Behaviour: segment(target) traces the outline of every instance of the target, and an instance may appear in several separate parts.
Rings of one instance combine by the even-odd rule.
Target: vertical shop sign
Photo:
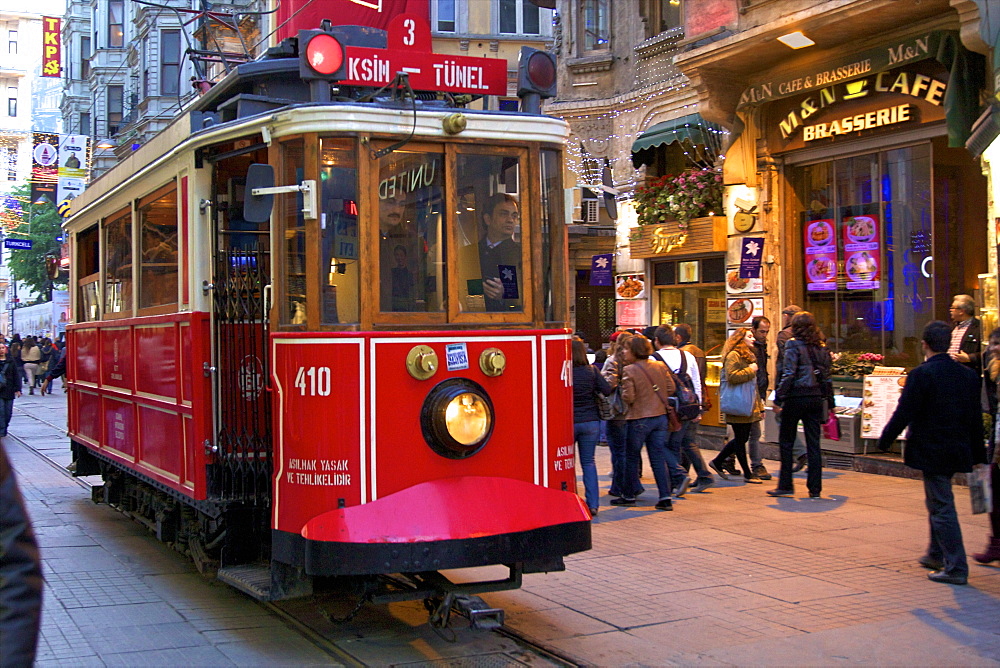
[[[837,264],[837,248],[833,219],[824,219],[808,222],[805,226],[804,235],[806,287],[808,291],[824,291],[836,289]]]
[[[846,286],[847,290],[879,290],[879,265],[880,259],[879,222],[877,217],[865,215],[845,217],[843,221],[845,269],[847,279]]]
[[[32,173],[31,178],[31,202],[36,203],[42,196],[52,203],[56,203],[56,193],[58,178],[58,155],[59,135],[47,133],[33,133]]]
[[[592,264],[589,284],[592,286],[613,286],[612,276],[613,254],[601,254],[592,256]]]
[[[61,73],[61,19],[57,17],[43,17],[42,27],[43,35],[43,47],[42,70],[41,77],[60,77]]]
[[[753,278],[760,278],[764,243],[764,238],[752,237],[743,237],[741,247],[741,253],[739,277],[748,279]]]

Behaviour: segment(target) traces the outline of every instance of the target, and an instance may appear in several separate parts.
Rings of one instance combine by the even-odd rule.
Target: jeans
[[[599,498],[597,474],[595,459],[596,446],[601,420],[574,423],[574,435],[581,465],[587,508],[594,509],[599,507]]]
[[[797,430],[796,432],[792,449],[793,457],[798,458],[807,453],[806,447],[802,440],[798,437]],[[776,420],[779,426],[779,443],[780,441],[780,427],[782,415],[777,415]]]
[[[642,446],[646,446],[657,487],[659,500],[671,498],[673,489],[669,470],[680,470],[679,462],[667,448],[667,441],[670,434],[666,415],[652,417],[640,418],[628,421],[628,445],[626,453],[626,467],[629,478],[638,481],[639,477],[638,472]],[[630,494],[626,488],[622,488],[622,497],[633,498],[637,494]]]
[[[0,420],[2,420],[2,429],[0,429],[0,437],[6,436],[8,427],[11,420],[14,401],[14,398],[6,399],[0,398]]]
[[[606,432],[610,451],[612,467],[612,483],[609,491],[611,495],[631,498],[643,492],[644,490],[638,478],[637,472],[634,480],[629,479],[626,461],[626,456],[629,422],[625,420],[613,420],[607,422]]]
[[[683,459],[686,459],[685,472],[688,465],[692,466],[696,473],[698,481],[714,481],[714,477],[706,465],[696,439],[698,423],[689,421],[679,433],[683,434],[681,444]]]
[[[930,532],[930,541],[927,553],[928,557],[942,561],[944,565],[943,571],[949,575],[967,577],[969,571],[959,522],[957,516],[952,489],[951,475],[923,473],[926,506],[929,514]]]
[[[749,478],[752,474],[747,460],[746,445],[749,438],[753,423],[728,423],[733,430],[734,438],[726,444],[714,461],[721,462],[731,455],[735,455],[743,472],[744,478]]]
[[[820,433],[824,399],[820,397],[793,397],[786,398],[782,410],[779,434],[779,445],[781,453],[781,466],[778,488],[787,491],[793,490],[792,473],[793,447],[799,421],[802,420],[805,436],[808,460],[807,487],[811,494],[819,494],[822,489],[822,457],[820,449]]]

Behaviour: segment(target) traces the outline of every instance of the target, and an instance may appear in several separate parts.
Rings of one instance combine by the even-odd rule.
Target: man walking
[[[923,566],[934,571],[927,576],[932,581],[960,585],[967,584],[968,566],[950,480],[955,472],[970,472],[973,464],[986,462],[980,406],[979,380],[975,372],[952,359],[949,353],[952,328],[947,322],[933,321],[924,328],[922,345],[925,361],[909,373],[895,412],[883,431],[877,446],[885,453],[904,428],[909,427],[904,455],[905,464],[923,472],[926,505],[930,522],[930,542],[926,554],[918,561]]]

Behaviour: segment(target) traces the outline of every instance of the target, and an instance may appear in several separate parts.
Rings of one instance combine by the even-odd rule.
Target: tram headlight
[[[421,425],[424,438],[433,450],[443,456],[456,459],[468,457],[481,450],[490,437],[494,426],[494,414],[492,402],[484,388],[472,380],[461,378],[452,378],[438,384],[427,394],[421,413]]]

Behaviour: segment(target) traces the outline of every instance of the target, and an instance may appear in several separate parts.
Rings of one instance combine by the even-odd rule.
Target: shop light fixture
[[[576,87],[589,86],[596,85],[599,83],[595,81],[596,82],[576,82],[572,84],[572,86]]]
[[[798,49],[808,47],[814,45],[814,41],[807,37],[800,31],[795,31],[779,37],[776,39],[792,49]]]
[[[104,139],[97,143],[96,148],[104,150],[115,148],[115,144],[108,139]]]

